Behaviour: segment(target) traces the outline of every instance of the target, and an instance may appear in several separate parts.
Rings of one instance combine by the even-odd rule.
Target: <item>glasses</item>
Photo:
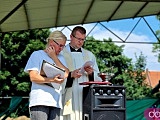
[[[85,41],[85,39],[79,38],[73,35],[72,34],[73,37],[80,41]]]
[[[53,40],[60,48],[64,48],[65,45],[60,44],[54,40]]]

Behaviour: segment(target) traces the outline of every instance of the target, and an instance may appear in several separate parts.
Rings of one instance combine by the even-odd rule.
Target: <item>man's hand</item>
[[[93,67],[89,66],[85,66],[84,69],[89,75],[93,73],[94,70]]]
[[[78,69],[77,69],[71,72],[71,77],[74,78],[79,78],[83,75],[79,72],[80,68]]]

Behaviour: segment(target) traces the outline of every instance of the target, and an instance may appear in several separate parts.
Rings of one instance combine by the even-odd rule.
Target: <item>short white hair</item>
[[[65,40],[66,42],[67,38],[61,31],[55,30],[57,31],[55,31],[51,33],[50,34],[48,38],[46,39],[47,43],[50,39],[55,40]]]

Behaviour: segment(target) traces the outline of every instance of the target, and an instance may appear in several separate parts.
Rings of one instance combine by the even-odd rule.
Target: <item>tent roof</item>
[[[129,18],[133,18],[145,16],[156,15],[160,14],[160,0],[0,0],[0,32],[6,32],[24,30],[34,29],[41,28],[47,28],[65,26],[80,24],[91,23],[101,21],[110,21]]]

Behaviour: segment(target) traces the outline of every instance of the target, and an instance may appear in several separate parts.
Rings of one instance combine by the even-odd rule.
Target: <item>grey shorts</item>
[[[30,119],[33,120],[59,120],[60,114],[60,108],[53,107],[47,106],[34,106],[29,108],[30,115]]]

